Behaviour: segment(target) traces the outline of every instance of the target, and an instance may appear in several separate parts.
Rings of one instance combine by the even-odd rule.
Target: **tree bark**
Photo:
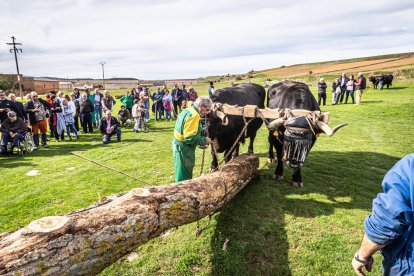
[[[96,274],[138,246],[153,238],[157,237],[168,229],[196,221],[220,209],[229,200],[233,197],[257,174],[258,158],[252,155],[241,155],[216,172],[201,176],[194,179],[168,185],[143,188],[136,188],[124,194],[113,195],[105,198],[91,206],[61,216],[47,217],[33,221],[25,227],[14,232],[0,234],[0,275],[87,275]]]

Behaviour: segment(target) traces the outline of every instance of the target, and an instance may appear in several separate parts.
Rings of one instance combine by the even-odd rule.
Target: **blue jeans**
[[[69,139],[71,139],[70,131],[71,133],[71,130],[77,139],[78,137],[77,132],[75,127],[73,123],[70,123],[66,125],[66,132]]]
[[[149,116],[150,105],[149,100],[145,100],[147,101],[144,101],[144,107],[146,110],[144,117],[145,120],[149,120],[150,114]]]
[[[117,127],[113,132],[109,134],[105,134],[103,138],[103,144],[108,144],[106,143],[110,142],[112,136],[116,134],[117,136],[117,141],[120,142],[121,140],[121,127]]]
[[[102,106],[100,105],[95,105],[94,108],[94,114],[95,116],[94,121],[97,123],[99,123],[102,118]]]
[[[9,134],[3,132],[2,135],[1,145],[5,147],[6,147],[9,140],[12,141],[12,146],[14,147],[18,147],[20,146],[20,142],[23,141],[26,133],[24,132],[20,133],[22,134],[17,133],[14,137],[15,138],[11,138]]]
[[[351,96],[352,102],[353,104],[354,102],[354,90],[346,90],[346,97],[345,102],[346,104],[348,100],[348,96]]]
[[[166,112],[166,120],[171,120],[172,119],[171,112],[172,111],[165,110]]]
[[[162,102],[157,102],[155,105],[155,119],[157,120],[161,120],[162,114]]]

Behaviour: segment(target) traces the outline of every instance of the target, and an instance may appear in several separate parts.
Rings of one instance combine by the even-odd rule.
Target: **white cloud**
[[[188,77],[244,72],[305,62],[412,51],[413,41],[413,7],[410,0],[388,1],[384,0],[368,1],[280,1],[261,0],[257,1],[221,1],[217,0],[201,1],[177,0],[145,1],[99,1],[95,0],[21,1],[3,0],[0,4],[0,26],[8,26],[0,29],[0,72],[15,72],[14,60],[6,44],[13,34],[22,45],[24,53],[19,55],[21,71],[24,75],[74,77],[100,77],[101,72],[100,61],[106,61],[105,70],[108,77],[134,77],[142,79],[154,79]]]

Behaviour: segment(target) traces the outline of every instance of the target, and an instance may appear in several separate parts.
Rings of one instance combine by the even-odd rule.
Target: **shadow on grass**
[[[25,162],[24,158],[26,157],[22,156],[13,156],[9,157],[0,157],[0,168],[9,169],[16,168],[14,167],[22,166],[33,167],[33,166],[32,162]]]
[[[382,103],[385,101],[380,101],[370,100],[363,97],[362,100],[361,104],[371,104],[375,103],[374,104]]]
[[[123,139],[122,142],[153,142],[153,140],[144,139],[136,138],[130,138],[128,139]]]
[[[305,187],[300,189],[294,188],[290,185],[292,172],[291,168],[285,168],[284,180],[278,183],[271,178],[275,168],[274,164],[260,172],[260,181],[256,180],[251,183],[225,206],[217,217],[217,226],[211,241],[211,246],[214,253],[212,260],[213,266],[212,275],[291,275],[288,256],[289,246],[286,227],[293,227],[285,223],[286,215],[293,216],[293,220],[300,217],[311,218],[332,215],[337,208],[348,209],[371,209],[373,199],[381,189],[381,182],[386,172],[399,160],[387,155],[368,152],[311,152],[302,170]],[[225,239],[229,239],[227,251],[223,251],[222,247]],[[324,229],[315,229],[316,232]]]
[[[147,133],[148,131],[155,132],[169,132],[173,133],[174,127],[174,125],[172,125],[169,127],[158,127],[153,125],[151,126],[147,126],[148,130]]]
[[[382,90],[378,90],[380,91],[395,90],[401,90],[409,88],[407,87],[391,87],[387,89],[385,88]]]

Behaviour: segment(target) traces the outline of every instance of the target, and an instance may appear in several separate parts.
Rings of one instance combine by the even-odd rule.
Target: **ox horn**
[[[228,119],[226,115],[221,111],[217,110],[214,112],[215,116],[216,116],[221,119],[222,123],[222,125],[227,126],[228,124]]]
[[[283,119],[285,118],[279,118],[267,124],[266,123],[266,127],[271,131],[274,131],[282,125],[285,120]]]
[[[318,121],[317,123],[320,129],[329,136],[330,136],[334,135],[336,131],[343,127],[347,125],[348,124],[342,124],[337,126],[333,128],[329,127],[329,125],[322,121]]]

